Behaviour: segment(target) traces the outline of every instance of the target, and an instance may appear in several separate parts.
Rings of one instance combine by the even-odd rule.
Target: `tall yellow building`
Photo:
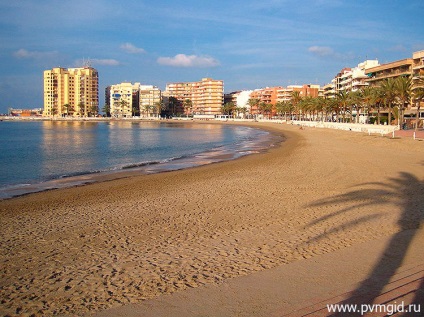
[[[99,102],[98,95],[98,74],[97,70],[91,67],[85,67],[81,68],[55,68],[44,71],[44,107],[43,116],[65,116],[82,117],[93,116],[97,114]]]
[[[197,82],[175,83],[168,83],[163,96],[169,97],[173,97],[177,99],[182,103],[187,99],[191,100],[191,109],[185,109],[185,112],[189,114],[221,114],[224,97],[224,84],[222,80],[216,80],[209,78],[204,78]]]

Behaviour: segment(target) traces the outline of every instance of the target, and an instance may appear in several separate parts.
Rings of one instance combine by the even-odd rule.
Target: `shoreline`
[[[119,168],[113,168],[85,173],[77,171],[75,175],[66,176],[53,178],[45,181],[11,185],[5,185],[0,188],[0,200],[13,198],[34,193],[46,191],[86,185],[104,181],[109,181],[141,175],[159,173],[180,170],[237,159],[244,156],[263,152],[283,141],[281,138],[263,129],[256,129],[264,131],[268,134],[266,135],[255,136],[259,139],[251,140],[245,140],[231,146],[226,145],[218,147],[211,148],[205,151],[173,158],[141,163],[130,163],[126,166]],[[177,121],[176,124],[192,125],[213,124],[222,124],[218,122],[187,122]],[[168,124],[170,121],[158,121],[158,123]],[[247,125],[237,125],[242,126],[249,128]]]
[[[250,123],[252,127],[263,128],[286,137],[284,142],[264,153],[245,156],[235,160],[172,172],[138,176],[65,189],[44,192],[0,201],[2,233],[0,243],[2,273],[0,281],[4,300],[0,313],[14,315],[18,308],[20,313],[33,313],[37,316],[61,316],[90,315],[100,311],[206,285],[221,284],[229,280],[312,258],[392,235],[422,222],[423,155],[424,150],[420,142],[309,128],[300,131],[297,126]],[[406,209],[409,214],[406,222],[398,222]]]

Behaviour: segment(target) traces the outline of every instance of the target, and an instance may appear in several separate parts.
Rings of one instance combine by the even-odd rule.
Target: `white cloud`
[[[25,49],[19,49],[19,50],[13,53],[13,56],[17,58],[23,59],[28,58],[37,59],[46,58],[50,58],[57,55],[58,53],[57,51],[43,52],[33,51],[29,51]]]
[[[145,50],[143,48],[139,48],[134,45],[130,43],[125,43],[121,45],[120,48],[126,52],[132,54],[138,54],[145,53]]]
[[[308,48],[308,51],[315,55],[322,57],[327,56],[331,56],[335,54],[333,49],[329,47],[323,46],[313,46]]]
[[[176,67],[214,67],[219,65],[219,61],[211,57],[206,56],[188,55],[182,54],[178,54],[174,57],[160,57],[156,60],[159,64],[164,65]]]

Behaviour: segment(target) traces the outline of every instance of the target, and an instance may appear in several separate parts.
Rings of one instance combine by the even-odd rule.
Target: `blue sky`
[[[100,74],[100,106],[104,105],[104,88],[108,85],[128,81],[155,85],[164,89],[167,82],[196,81],[204,77],[224,80],[225,91],[297,84],[326,84],[344,67],[353,67],[364,60],[377,58],[380,63],[411,57],[413,51],[424,50],[424,0],[396,1],[387,0],[361,1],[318,0],[292,1],[264,0],[260,1],[198,0],[173,1],[169,0],[144,1],[126,0],[117,1],[107,0],[18,0],[0,2],[0,113],[6,112],[8,107],[29,108],[43,106],[43,70],[55,67],[79,67],[88,58]]]

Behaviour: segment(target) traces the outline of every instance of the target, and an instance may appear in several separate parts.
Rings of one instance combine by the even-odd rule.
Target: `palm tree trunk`
[[[417,111],[416,112],[416,116],[415,131],[419,130],[418,129],[418,127],[420,119],[419,117],[420,113],[420,101],[418,101]]]

